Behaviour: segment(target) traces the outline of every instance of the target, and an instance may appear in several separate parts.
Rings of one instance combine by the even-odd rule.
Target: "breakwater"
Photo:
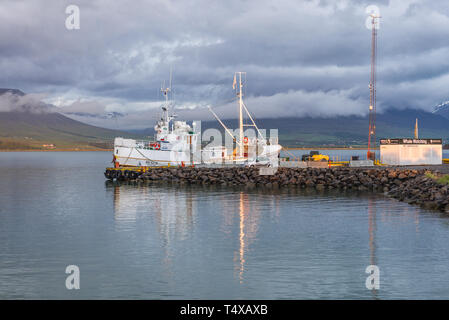
[[[436,172],[432,178],[427,169],[385,168],[349,168],[345,167],[327,168],[277,168],[272,175],[261,174],[261,169],[248,167],[220,168],[201,168],[186,167],[182,168],[155,168],[136,177],[121,179],[130,180],[145,181],[149,183],[160,183],[193,184],[235,186],[240,185],[252,188],[256,187],[267,188],[278,188],[288,186],[294,186],[302,188],[314,188],[318,190],[335,189],[378,192],[401,201],[431,209],[449,213],[449,185],[439,183],[434,179]]]

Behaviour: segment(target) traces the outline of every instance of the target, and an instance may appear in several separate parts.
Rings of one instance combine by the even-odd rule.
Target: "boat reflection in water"
[[[124,182],[118,183],[107,181],[107,185],[114,188],[114,217],[117,222],[136,222],[141,217],[150,213],[157,223],[160,234],[164,235],[165,243],[169,242],[172,234],[182,239],[186,237],[193,226],[194,215],[193,200],[193,194],[187,190],[180,190],[172,189],[168,194],[167,189],[150,188],[143,186],[139,186],[132,182],[128,183]]]
[[[186,239],[192,231],[194,227],[194,223],[196,211],[194,207],[193,194],[187,190],[178,190],[174,188],[169,191],[165,188],[159,188],[144,186],[131,182],[116,182],[106,181],[106,188],[113,188],[114,195],[113,200],[114,217],[116,228],[127,229],[132,233],[140,226],[146,228],[155,226],[160,236],[160,248],[163,252],[163,257],[162,261],[165,268],[165,272],[170,276],[172,264],[172,260],[175,254],[174,242]],[[152,239],[147,242],[154,243],[154,236],[152,230],[149,229],[144,231]]]
[[[251,199],[254,195],[241,191],[234,191],[223,194],[222,190],[213,187],[189,186],[184,187],[156,186],[139,185],[132,182],[116,182],[106,181],[106,187],[113,190],[113,202],[114,216],[116,228],[127,229],[133,233],[136,228],[143,225],[149,226],[154,225],[160,236],[162,249],[164,253],[164,265],[168,273],[177,249],[183,240],[200,235],[201,246],[208,242],[213,247],[212,239],[206,239],[209,233],[214,234],[217,230],[228,237],[234,253],[233,261],[236,279],[242,284],[246,267],[246,255],[250,249],[253,242],[256,238],[259,227],[260,214],[259,203]],[[205,191],[211,202],[210,215],[205,216],[204,207],[201,211],[203,220],[209,220],[207,224],[211,223],[209,230],[197,230],[196,222],[200,210],[197,206],[198,202],[202,202]],[[272,212],[275,216],[280,213],[274,208],[276,200],[274,196]]]

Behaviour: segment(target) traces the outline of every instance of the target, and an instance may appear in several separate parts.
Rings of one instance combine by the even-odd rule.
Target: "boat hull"
[[[153,150],[136,147],[132,147],[116,146],[114,151],[115,161],[120,166],[135,166],[142,167],[165,166],[181,166],[194,164],[191,160],[191,154],[187,151],[159,150]]]

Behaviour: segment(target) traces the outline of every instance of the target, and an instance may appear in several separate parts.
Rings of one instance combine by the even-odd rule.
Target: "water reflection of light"
[[[239,208],[239,212],[240,224],[239,222],[240,232],[239,236],[240,244],[239,252],[240,256],[240,268],[239,277],[241,283],[243,280],[243,276],[245,260],[244,254],[245,248],[245,238],[244,240],[245,234],[245,215],[243,199],[243,195],[241,192],[240,197]]]
[[[368,199],[368,208],[369,230],[369,236],[370,258],[370,262],[371,266],[376,264],[375,249],[376,249],[375,245],[375,241],[376,219],[376,210],[373,203],[373,199]]]
[[[412,222],[415,226],[415,232],[419,234],[420,218],[420,211],[416,208],[412,206],[404,204],[401,208],[396,201],[386,201],[380,211],[380,224],[397,225],[407,225]],[[376,235],[377,227],[376,212],[377,210],[374,204],[376,202],[372,199],[368,199],[368,204],[369,244],[370,252],[370,265],[378,265],[376,253]],[[373,298],[378,299],[378,290],[372,289]]]
[[[368,200],[368,225],[369,237],[370,259],[370,265],[377,265],[376,252],[375,234],[376,230],[376,208],[374,204],[374,200],[371,198],[369,199]],[[371,291],[374,298],[377,299],[378,291],[374,287]]]
[[[240,283],[243,283],[244,277],[245,268],[246,260],[245,255],[248,251],[249,246],[256,237],[258,229],[260,217],[260,213],[259,209],[256,205],[250,206],[249,194],[240,191],[239,196],[239,235],[238,264],[237,271],[238,269],[238,276]]]

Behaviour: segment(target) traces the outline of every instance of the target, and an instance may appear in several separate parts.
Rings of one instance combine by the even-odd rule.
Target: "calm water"
[[[28,153],[0,153],[0,298],[103,298],[172,299],[195,298],[218,299],[290,299],[294,298],[335,299],[449,298],[449,219],[441,215],[371,194],[308,192],[290,188],[276,192],[211,187],[143,186],[106,183],[102,171],[111,161],[110,153],[45,153],[32,152]],[[65,289],[65,267],[72,264],[78,265],[81,272],[81,290]],[[371,264],[379,265],[381,286],[376,293],[365,288],[365,268]]]

